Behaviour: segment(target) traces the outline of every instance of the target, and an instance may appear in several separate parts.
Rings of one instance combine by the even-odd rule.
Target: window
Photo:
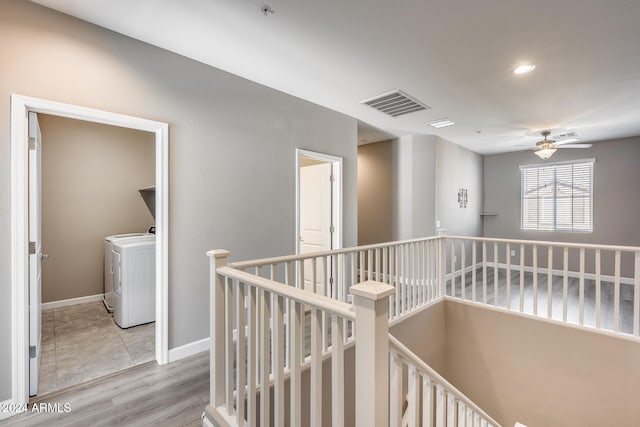
[[[593,170],[594,160],[583,160],[575,162],[550,164],[533,166],[521,166],[521,229],[526,230],[549,231],[566,231],[591,232],[593,228]]]

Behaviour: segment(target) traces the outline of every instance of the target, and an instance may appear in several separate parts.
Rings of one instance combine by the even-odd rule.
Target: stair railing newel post
[[[443,298],[446,294],[446,241],[447,229],[441,228],[437,230],[439,239],[438,248],[438,277],[439,297]]]
[[[225,403],[225,362],[224,357],[225,353],[224,349],[225,311],[224,278],[217,274],[217,269],[226,266],[230,252],[225,250],[212,250],[206,253],[210,258],[210,281],[211,285],[210,294],[210,368],[211,375],[210,392],[210,403],[214,409]]]
[[[389,368],[388,311],[389,307],[388,298],[395,292],[395,288],[384,283],[373,281],[366,281],[351,287],[350,292],[354,297],[356,333],[355,345],[356,349],[356,427],[385,427],[389,425]]]

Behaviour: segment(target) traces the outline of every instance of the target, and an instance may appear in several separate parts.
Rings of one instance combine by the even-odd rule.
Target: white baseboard
[[[209,350],[210,342],[210,338],[207,337],[203,339],[189,343],[185,345],[171,349],[169,351],[169,363],[188,357],[195,354]]]
[[[600,274],[600,280],[603,282],[614,282],[615,277],[611,275]],[[620,277],[620,283],[626,285],[634,285],[634,278]],[[580,272],[569,270],[567,272],[567,276],[573,278],[580,278]],[[584,278],[588,280],[596,280],[596,275],[593,273],[584,273]],[[552,269],[552,276],[563,276],[564,271],[559,269]],[[537,267],[538,274],[548,274],[548,268]],[[533,266],[524,266],[524,272],[533,273]],[[519,264],[516,265],[512,264],[509,269],[519,271],[520,267]],[[498,268],[506,270],[507,266],[506,263],[498,263]],[[487,267],[493,268],[494,262],[487,262]],[[479,268],[481,268],[481,262]]]
[[[62,300],[49,302],[42,304],[42,310],[47,310],[62,307],[73,305],[86,303],[98,301],[102,301],[104,294],[98,294],[94,295],[80,297]]]
[[[18,412],[7,411],[6,409],[12,406],[13,401],[11,400],[13,399],[10,399],[0,402],[0,420],[2,420],[18,414]]]

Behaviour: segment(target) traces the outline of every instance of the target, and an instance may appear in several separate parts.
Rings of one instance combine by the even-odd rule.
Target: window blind
[[[521,166],[521,229],[526,230],[551,231],[574,231],[591,232],[593,227],[593,160],[583,160],[578,162],[551,164],[536,166]]]

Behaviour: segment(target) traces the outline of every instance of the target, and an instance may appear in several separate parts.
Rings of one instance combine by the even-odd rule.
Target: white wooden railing
[[[630,247],[451,236],[442,233],[435,237],[315,253],[229,263],[227,251],[211,251],[211,405],[207,406],[206,419],[218,426],[299,425],[308,419],[311,426],[344,425],[350,419],[345,411],[345,350],[355,344],[356,426],[416,425],[498,425],[490,417],[393,338],[388,337],[389,322],[394,323],[432,303],[448,298],[563,323],[595,328],[603,332],[637,339],[640,332],[640,247]],[[331,415],[323,414],[330,402],[323,402],[323,361],[330,359]],[[302,386],[302,374],[308,370],[309,386]],[[401,390],[409,388],[405,409]]]
[[[446,246],[443,256],[447,269],[445,293],[448,298],[454,298],[539,317],[554,321],[593,328],[618,335],[639,337],[640,333],[640,247],[585,244],[456,236],[445,236]]]
[[[344,425],[373,426],[402,425],[389,422],[389,323],[443,297],[444,268],[438,255],[443,249],[444,239],[430,238],[321,253],[228,264],[229,251],[211,251],[211,404],[207,406],[203,420],[207,425],[230,426],[299,426],[307,423],[312,426],[330,425],[339,427]],[[355,358],[355,395],[350,397],[356,404],[349,416],[345,411],[345,350],[355,344]],[[330,417],[324,413],[329,403],[323,401],[323,362],[330,358]],[[329,285],[322,288],[317,283],[318,264],[333,265],[336,280],[323,282]],[[303,286],[306,262],[312,270],[311,285]],[[302,373],[309,374],[309,387],[302,387]],[[420,371],[431,374],[429,367]],[[441,381],[441,386],[446,387],[448,383]],[[307,325],[311,332],[304,333]]]
[[[439,286],[438,267],[441,239],[436,236],[424,238],[319,252],[230,263],[230,267],[311,291],[339,301],[350,302],[350,286],[370,280],[394,286],[395,290],[389,301],[389,315],[391,320],[400,318],[442,296]]]
[[[390,350],[390,419],[392,425],[401,425],[431,427],[459,426],[478,427],[498,426],[499,424],[479,407],[412,352],[393,336],[389,334]],[[406,410],[403,409],[406,401]]]
[[[312,425],[322,425],[322,371],[323,355],[321,328],[322,319],[328,319],[331,326],[328,348],[332,362],[331,383],[332,418],[336,426],[342,425],[338,420],[344,419],[344,347],[348,340],[343,327],[345,321],[355,321],[355,315],[350,304],[260,277],[225,265],[228,255],[227,251],[211,251],[212,262],[211,319],[212,350],[211,355],[211,403],[216,410],[212,415],[218,425],[240,426],[273,425],[301,425],[303,392],[301,374],[306,367],[310,368],[310,386],[307,398],[311,403],[311,418],[316,421]],[[304,319],[306,308],[310,310],[310,343],[305,343]],[[285,379],[288,383],[289,400],[285,400]],[[311,354],[305,355],[305,344],[309,344]],[[285,328],[285,317],[288,321]]]

